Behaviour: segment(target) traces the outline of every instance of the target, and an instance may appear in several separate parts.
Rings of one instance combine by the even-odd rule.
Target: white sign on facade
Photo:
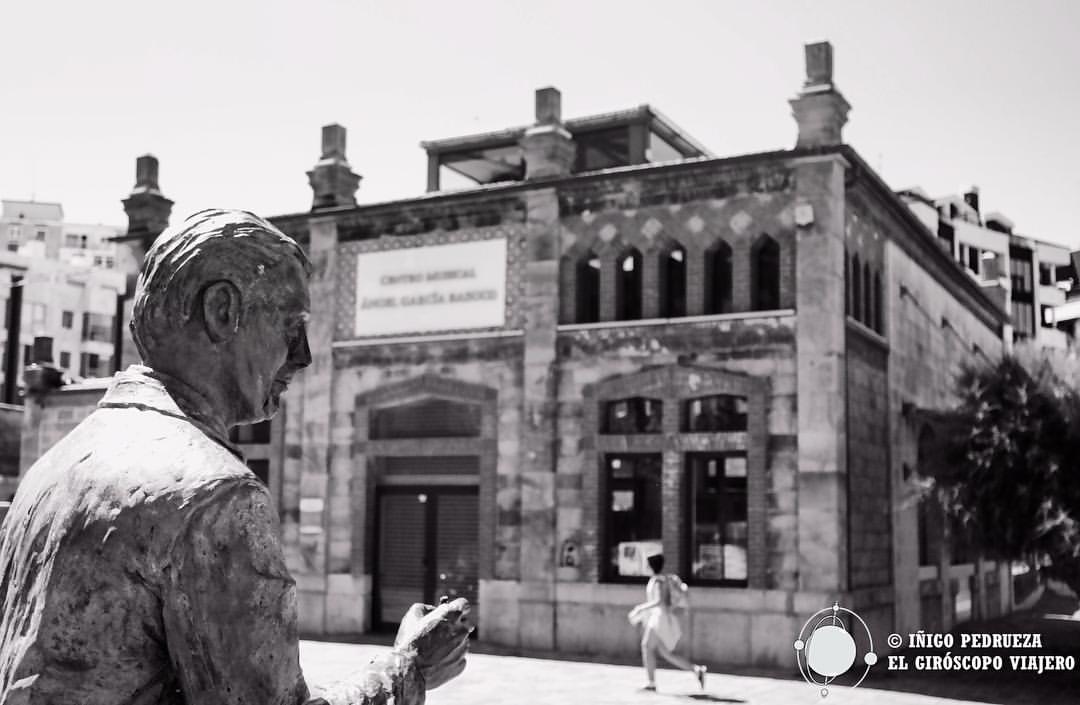
[[[500,327],[505,323],[506,258],[507,244],[504,238],[490,240],[366,253],[357,255],[355,335],[359,337],[406,333],[420,333]]]

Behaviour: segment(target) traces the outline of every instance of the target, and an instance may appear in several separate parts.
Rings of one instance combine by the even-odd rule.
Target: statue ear
[[[239,327],[242,304],[240,290],[230,281],[219,281],[211,284],[204,289],[202,301],[202,310],[204,326],[208,336],[213,343],[223,342],[237,333]]]

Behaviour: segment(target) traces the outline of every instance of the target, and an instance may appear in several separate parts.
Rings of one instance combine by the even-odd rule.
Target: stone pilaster
[[[641,275],[642,303],[641,318],[648,319],[658,318],[665,315],[661,305],[661,298],[666,299],[667,290],[666,273],[663,269],[666,265],[666,254],[658,248],[648,248],[642,255],[642,270]]]
[[[305,633],[325,633],[325,602],[328,568],[331,484],[330,479],[330,432],[333,377],[332,345],[333,337],[333,305],[327,305],[334,301],[337,242],[337,226],[333,218],[316,218],[310,221],[309,255],[313,268],[309,289],[313,308],[307,331],[312,358],[312,364],[301,373],[302,383],[299,390],[299,411],[290,414],[289,422],[300,421],[299,438],[287,439],[299,442],[299,448],[286,447],[287,458],[296,456],[299,461],[292,469],[299,474],[299,539],[301,559],[296,576],[299,591],[301,628]]]
[[[797,516],[799,589],[839,592],[847,587],[846,495],[845,328],[844,275],[844,177],[846,162],[839,156],[802,159],[794,165],[797,207],[812,207],[813,221],[797,231],[796,269],[798,428],[798,512]]]
[[[555,648],[556,515],[555,428],[557,378],[556,329],[558,314],[559,208],[555,189],[543,189],[526,194],[528,231],[525,295],[523,406],[520,468],[522,529],[520,575],[521,581],[519,635],[521,647],[549,649]]]
[[[687,262],[686,273],[687,277],[686,296],[686,316],[704,315],[706,311],[706,305],[707,295],[711,294],[706,292],[706,262],[707,252],[695,243],[688,247],[686,252]]]
[[[357,375],[333,372],[334,380],[331,392],[332,410],[329,433],[329,494],[326,504],[328,515],[328,572],[326,624],[328,634],[355,634],[367,631],[371,614],[371,576],[366,571],[365,522],[369,504],[373,504],[367,459],[362,455],[354,456],[353,446],[357,433],[356,415]]]

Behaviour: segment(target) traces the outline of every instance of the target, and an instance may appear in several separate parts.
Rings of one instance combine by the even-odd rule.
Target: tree
[[[937,416],[935,459],[931,464],[932,490],[948,513],[968,529],[978,550],[986,557],[1045,567],[1080,595],[1080,478],[1076,469],[1080,461],[1080,394],[1074,381],[1080,381],[1080,366],[1072,366],[1026,351],[1019,351],[991,363],[964,367],[957,379],[958,406]]]

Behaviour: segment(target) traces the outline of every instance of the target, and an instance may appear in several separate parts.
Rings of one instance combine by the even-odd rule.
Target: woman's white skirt
[[[682,633],[679,621],[672,611],[658,607],[654,607],[637,614],[630,622],[637,624],[643,624],[645,629],[655,634],[663,646],[669,651],[673,651],[681,638]]]

